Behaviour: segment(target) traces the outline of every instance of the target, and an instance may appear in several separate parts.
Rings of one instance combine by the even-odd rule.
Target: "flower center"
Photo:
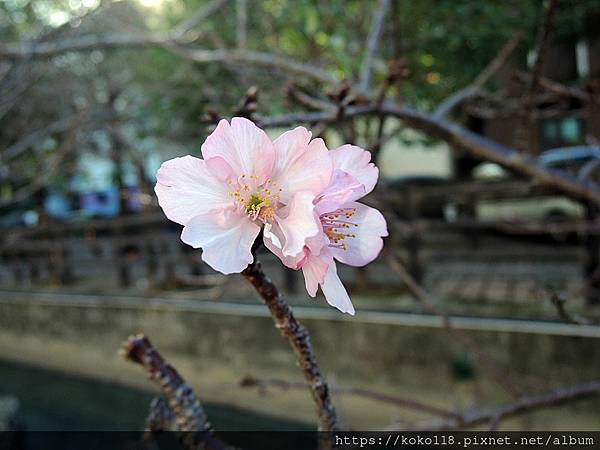
[[[335,211],[321,215],[320,219],[324,232],[329,239],[330,243],[329,246],[335,248],[339,248],[343,250],[347,250],[347,244],[343,241],[347,238],[355,238],[356,234],[346,232],[353,227],[358,227],[358,224],[349,221],[356,212],[356,208],[342,208]]]
[[[277,189],[272,180],[268,179],[262,184],[258,185],[258,176],[254,175],[249,176],[243,175],[238,178],[235,190],[230,193],[236,203],[252,221],[260,220],[264,223],[271,223],[274,219],[276,210],[279,208],[279,193],[282,189]]]

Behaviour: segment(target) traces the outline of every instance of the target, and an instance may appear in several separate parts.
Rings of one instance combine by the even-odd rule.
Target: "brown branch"
[[[189,18],[184,20],[174,27],[172,31],[172,35],[181,39],[185,39],[186,34],[210,16],[218,11],[229,0],[212,0],[192,14]]]
[[[320,431],[335,431],[338,427],[336,413],[331,398],[329,387],[318,366],[308,331],[298,322],[293,313],[291,308],[280,294],[271,280],[267,277],[262,269],[260,262],[256,261],[243,270],[242,274],[255,288],[270,311],[276,326],[281,334],[285,338],[297,357],[305,379],[317,407],[318,425]]]
[[[474,97],[480,90],[503,66],[524,38],[524,32],[517,32],[501,49],[497,55],[483,70],[470,85],[458,91],[443,101],[437,108],[434,113],[434,117],[441,118],[445,117],[455,108],[464,102]]]
[[[558,0],[546,0],[544,6],[543,19],[539,29],[535,44],[536,52],[536,58],[532,72],[528,96],[528,107],[533,110],[535,103],[535,95],[537,92],[545,61],[545,56],[554,25],[554,19],[558,4]]]
[[[515,416],[531,412],[539,409],[557,406],[567,403],[583,399],[597,396],[600,392],[600,380],[595,380],[590,382],[569,387],[556,389],[543,394],[522,397],[515,402],[492,409],[483,411],[475,411],[464,414],[458,419],[451,419],[427,424],[421,427],[417,430],[437,431],[454,429],[467,428],[487,423],[494,422],[497,424],[502,420]],[[390,429],[396,429],[399,427],[391,426]]]
[[[39,39],[0,45],[0,59],[19,60],[43,57],[47,58],[54,57],[66,52],[141,46],[152,45],[164,46],[170,44],[183,44],[190,41],[186,37],[187,33],[221,8],[227,0],[213,0],[195,12],[187,19],[182,21],[169,31],[165,32],[148,32],[144,31],[124,32],[110,32],[103,34],[88,34],[44,40]]]
[[[267,53],[244,50],[210,50],[193,47],[187,47],[176,45],[167,45],[167,49],[172,51],[194,62],[203,63],[211,63],[215,62],[233,64],[243,64],[277,70],[292,75],[302,76],[315,81],[329,85],[337,85],[337,80],[319,68],[310,64],[302,63],[292,59]]]
[[[236,29],[237,47],[239,49],[245,49],[247,45],[247,33],[248,11],[248,7],[247,0],[236,0],[236,7],[237,25]]]
[[[406,79],[409,73],[405,59],[398,55],[398,58],[390,62],[388,68],[388,72],[375,100],[375,104],[379,107],[382,105],[390,88],[396,83],[400,84],[399,81]],[[381,149],[386,141],[384,134],[387,116],[380,114],[379,118],[374,141],[369,147],[374,159],[376,159]],[[398,95],[398,101],[401,101],[402,96]],[[387,139],[392,137],[388,135]]]
[[[129,338],[123,345],[121,352],[126,359],[141,365],[146,369],[150,378],[159,384],[163,393],[167,399],[171,410],[175,417],[175,422],[178,430],[184,432],[183,437],[185,445],[189,449],[225,450],[231,448],[214,436],[211,426],[203,409],[192,389],[184,380],[174,367],[167,363],[144,334]]]
[[[215,63],[242,64],[278,70],[293,75],[303,76],[315,81],[331,85],[337,85],[337,80],[317,67],[288,58],[261,52],[242,50],[231,50],[219,49],[213,50],[183,45],[182,39],[171,32],[114,32],[104,34],[86,35],[69,38],[65,38],[50,42],[23,42],[4,45],[0,45],[0,58],[15,60],[30,58],[51,58],[67,52],[76,52],[89,51],[97,49],[108,49],[128,47],[159,46],[191,61],[199,63]]]
[[[380,107],[373,105],[347,107],[344,112],[344,119],[356,117],[382,114],[395,117],[402,120],[407,125],[413,128],[421,130],[433,137],[446,141],[455,150],[462,150],[474,157],[482,160],[496,163],[513,172],[529,178],[534,182],[551,188],[570,198],[580,201],[587,201],[600,206],[600,186],[591,180],[580,180],[563,171],[547,168],[541,165],[532,157],[521,154],[515,150],[483,136],[468,130],[460,125],[415,110],[407,106],[400,106],[388,101]],[[263,118],[259,122],[265,127],[278,127],[300,123],[328,123],[337,122],[338,118],[326,112],[312,112],[285,115],[277,117]]]
[[[150,433],[165,431],[177,431],[176,422],[176,417],[172,411],[162,398],[155,397],[151,402],[149,413],[146,419],[146,431]]]
[[[30,148],[34,144],[47,137],[56,133],[64,132],[73,126],[80,118],[81,113],[77,113],[68,117],[60,119],[47,125],[42,128],[29,133],[14,143],[3,150],[0,154],[0,161],[6,162],[18,156]]]
[[[540,76],[538,81],[539,87],[540,87],[549,92],[565,97],[578,99],[586,103],[592,102],[593,100],[592,96],[587,92],[579,88],[565,85],[542,76]],[[516,72],[516,78],[529,84],[532,82],[532,75],[524,72]]]
[[[99,49],[106,49],[122,47],[130,47],[156,45],[160,46],[178,41],[167,32],[112,32],[105,34],[99,34],[81,35],[73,37],[66,37],[47,42],[27,41],[0,45],[0,58],[12,60],[18,60],[30,58],[52,58],[67,52],[88,51]]]
[[[0,202],[0,208],[5,208],[19,203],[29,198],[48,185],[50,181],[58,172],[62,168],[62,164],[68,155],[73,149],[77,140],[77,134],[80,123],[80,119],[76,118],[68,124],[69,128],[65,131],[60,144],[55,150],[52,158],[45,162],[47,166],[38,173],[36,177],[28,182],[25,186],[15,191],[9,199]]]
[[[258,104],[258,89],[255,85],[248,88],[248,89],[233,112],[234,116],[243,117],[251,119],[254,113],[256,112]]]
[[[167,431],[177,431],[177,428],[175,424],[176,419],[175,416],[169,407],[162,398],[155,397],[151,402],[149,413],[145,422],[145,428],[142,440],[148,450],[159,450],[159,446],[155,440],[155,435]]]
[[[355,387],[342,387],[334,386],[330,388],[330,393],[338,395],[350,395],[357,396],[393,405],[418,411],[445,418],[457,417],[458,415],[451,411],[419,401],[388,394],[383,394],[372,390]],[[283,390],[294,389],[304,389],[308,386],[303,382],[296,382],[279,379],[260,379],[249,376],[245,376],[239,383],[241,387],[248,388],[255,387],[261,389],[269,387],[275,387]]]
[[[525,116],[517,131],[517,139],[521,142],[520,146],[522,151],[531,150],[532,143],[536,141],[537,131],[535,112],[537,108],[536,98],[543,69],[545,60],[545,55],[554,26],[554,19],[558,4],[558,0],[546,0],[544,5],[543,18],[542,22],[539,27],[535,45],[537,56],[532,71],[530,83],[526,98],[524,112]]]
[[[291,82],[284,87],[286,96],[290,99],[307,108],[322,111],[328,111],[332,113],[336,110],[336,106],[329,102],[312,96],[303,92],[295,83]]]
[[[370,90],[374,61],[381,35],[385,17],[390,5],[390,0],[379,0],[377,9],[373,17],[371,26],[367,41],[365,58],[361,67],[360,76],[359,89],[365,92]]]

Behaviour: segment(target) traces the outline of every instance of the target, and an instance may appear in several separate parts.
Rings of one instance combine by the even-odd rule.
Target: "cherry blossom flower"
[[[265,239],[265,245],[283,261],[284,265],[296,270],[302,269],[305,280],[306,289],[310,296],[314,297],[320,285],[328,303],[343,312],[354,315],[355,311],[349,296],[338,275],[335,260],[352,266],[361,267],[373,261],[384,247],[382,238],[388,235],[386,221],[379,211],[355,201],[373,190],[378,178],[378,169],[370,160],[370,153],[356,146],[345,145],[329,152],[334,169],[330,184],[314,199],[315,215],[319,221],[319,234],[308,239],[302,253],[294,257],[286,256],[281,250],[282,230],[274,226],[270,233],[279,239]]]
[[[283,257],[293,257],[302,252],[307,240],[319,234],[321,225],[314,214],[314,199],[329,184],[332,173],[332,163],[322,139],[311,139],[311,132],[301,127],[286,132],[273,141],[251,121],[243,118],[233,118],[230,123],[222,119],[200,148],[204,159],[188,156],[165,161],[157,173],[157,183],[155,189],[161,207],[168,218],[184,226],[181,240],[194,248],[202,248],[202,259],[216,270],[226,274],[240,272],[253,260],[251,248],[261,229],[273,241],[277,239],[269,232],[275,226],[285,244],[278,248]]]

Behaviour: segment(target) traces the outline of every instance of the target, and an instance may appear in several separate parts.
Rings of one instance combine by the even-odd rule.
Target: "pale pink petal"
[[[353,199],[362,197],[365,193],[365,188],[357,179],[348,173],[338,169],[334,169],[330,184],[327,187],[318,197],[316,204],[316,213],[319,215],[336,210]]]
[[[282,251],[285,241],[285,236],[276,221],[270,227],[265,226],[263,230],[263,240],[266,247],[281,260],[284,265],[294,270],[298,270],[306,257],[306,255],[304,251],[294,256],[284,256],[283,251]]]
[[[295,162],[306,150],[312,136],[312,133],[303,127],[298,127],[283,133],[273,141],[276,149],[276,157],[274,169],[274,173],[279,173],[284,172],[285,168]]]
[[[193,217],[213,210],[227,208],[233,204],[229,192],[229,187],[219,179],[213,176],[207,167],[205,161],[188,155],[183,157],[172,159],[163,163],[157,173],[157,182],[155,189],[159,203],[167,217],[174,222],[184,225]]]
[[[315,236],[311,237],[306,240],[306,247],[311,253],[315,255],[319,255],[322,249],[327,247],[329,244],[329,239],[323,231],[322,224],[318,221],[319,232]]]
[[[379,254],[383,246],[383,241],[382,237],[388,236],[386,221],[381,213],[375,209],[357,202],[346,204],[344,207],[357,209],[354,215],[347,220],[359,226],[352,226],[343,233],[356,235],[353,237],[346,237],[343,241],[347,249],[331,247],[330,250],[335,258],[341,262],[352,266],[361,267],[373,261]]]
[[[331,255],[327,255],[323,254],[318,256],[313,255],[309,253],[302,265],[302,269],[305,281],[306,290],[311,297],[315,297],[319,285],[324,283],[325,277],[330,265],[334,263]]]
[[[349,296],[338,275],[335,262],[332,262],[329,267],[325,277],[324,282],[321,286],[323,292],[328,303],[338,309],[342,312],[354,315],[355,311]]]
[[[316,195],[322,191],[329,183],[332,172],[332,163],[328,155],[328,151],[322,139],[315,139],[310,141],[311,133],[303,127],[298,127],[293,130],[285,132],[274,141],[277,154],[275,167],[272,178],[281,190],[280,199],[283,203],[287,203],[296,192],[303,191],[309,191]]]
[[[275,149],[272,142],[265,133],[252,122],[243,118],[233,118],[230,125],[226,120],[221,120],[214,131],[209,135],[201,148],[203,157],[207,159],[217,156],[222,157],[231,167],[236,176],[244,175],[248,176],[257,175],[259,184],[270,178],[275,160]]]
[[[225,274],[238,273],[245,269],[247,265],[253,262],[253,256],[251,252],[251,248],[260,231],[260,227],[251,221],[244,215],[234,210],[223,210],[216,213],[199,215],[191,219],[184,228],[181,237],[182,241],[195,248],[203,248],[202,259],[214,269]]]
[[[293,257],[299,254],[303,250],[307,239],[316,236],[320,230],[319,222],[314,212],[314,206],[313,204],[314,194],[307,192],[299,192],[292,198],[287,211],[287,216],[283,217],[279,215],[279,210],[276,219],[282,231],[285,241],[282,250],[283,255],[287,257]]]
[[[333,162],[334,169],[340,169],[354,176],[358,181],[364,185],[365,189],[365,195],[371,192],[376,185],[379,173],[378,168],[371,162],[371,153],[357,146],[347,144],[330,151],[330,156]],[[354,196],[353,200],[361,198]]]
[[[232,168],[225,159],[219,156],[215,156],[205,160],[206,165],[207,169],[213,176],[217,178],[221,181],[226,183],[232,181],[237,178]]]

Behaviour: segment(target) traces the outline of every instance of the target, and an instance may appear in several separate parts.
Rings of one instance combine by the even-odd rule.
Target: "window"
[[[584,142],[584,129],[582,120],[574,117],[565,117],[567,118],[547,119],[542,122],[541,133],[542,140],[541,144],[543,150],[564,146],[578,145]]]

